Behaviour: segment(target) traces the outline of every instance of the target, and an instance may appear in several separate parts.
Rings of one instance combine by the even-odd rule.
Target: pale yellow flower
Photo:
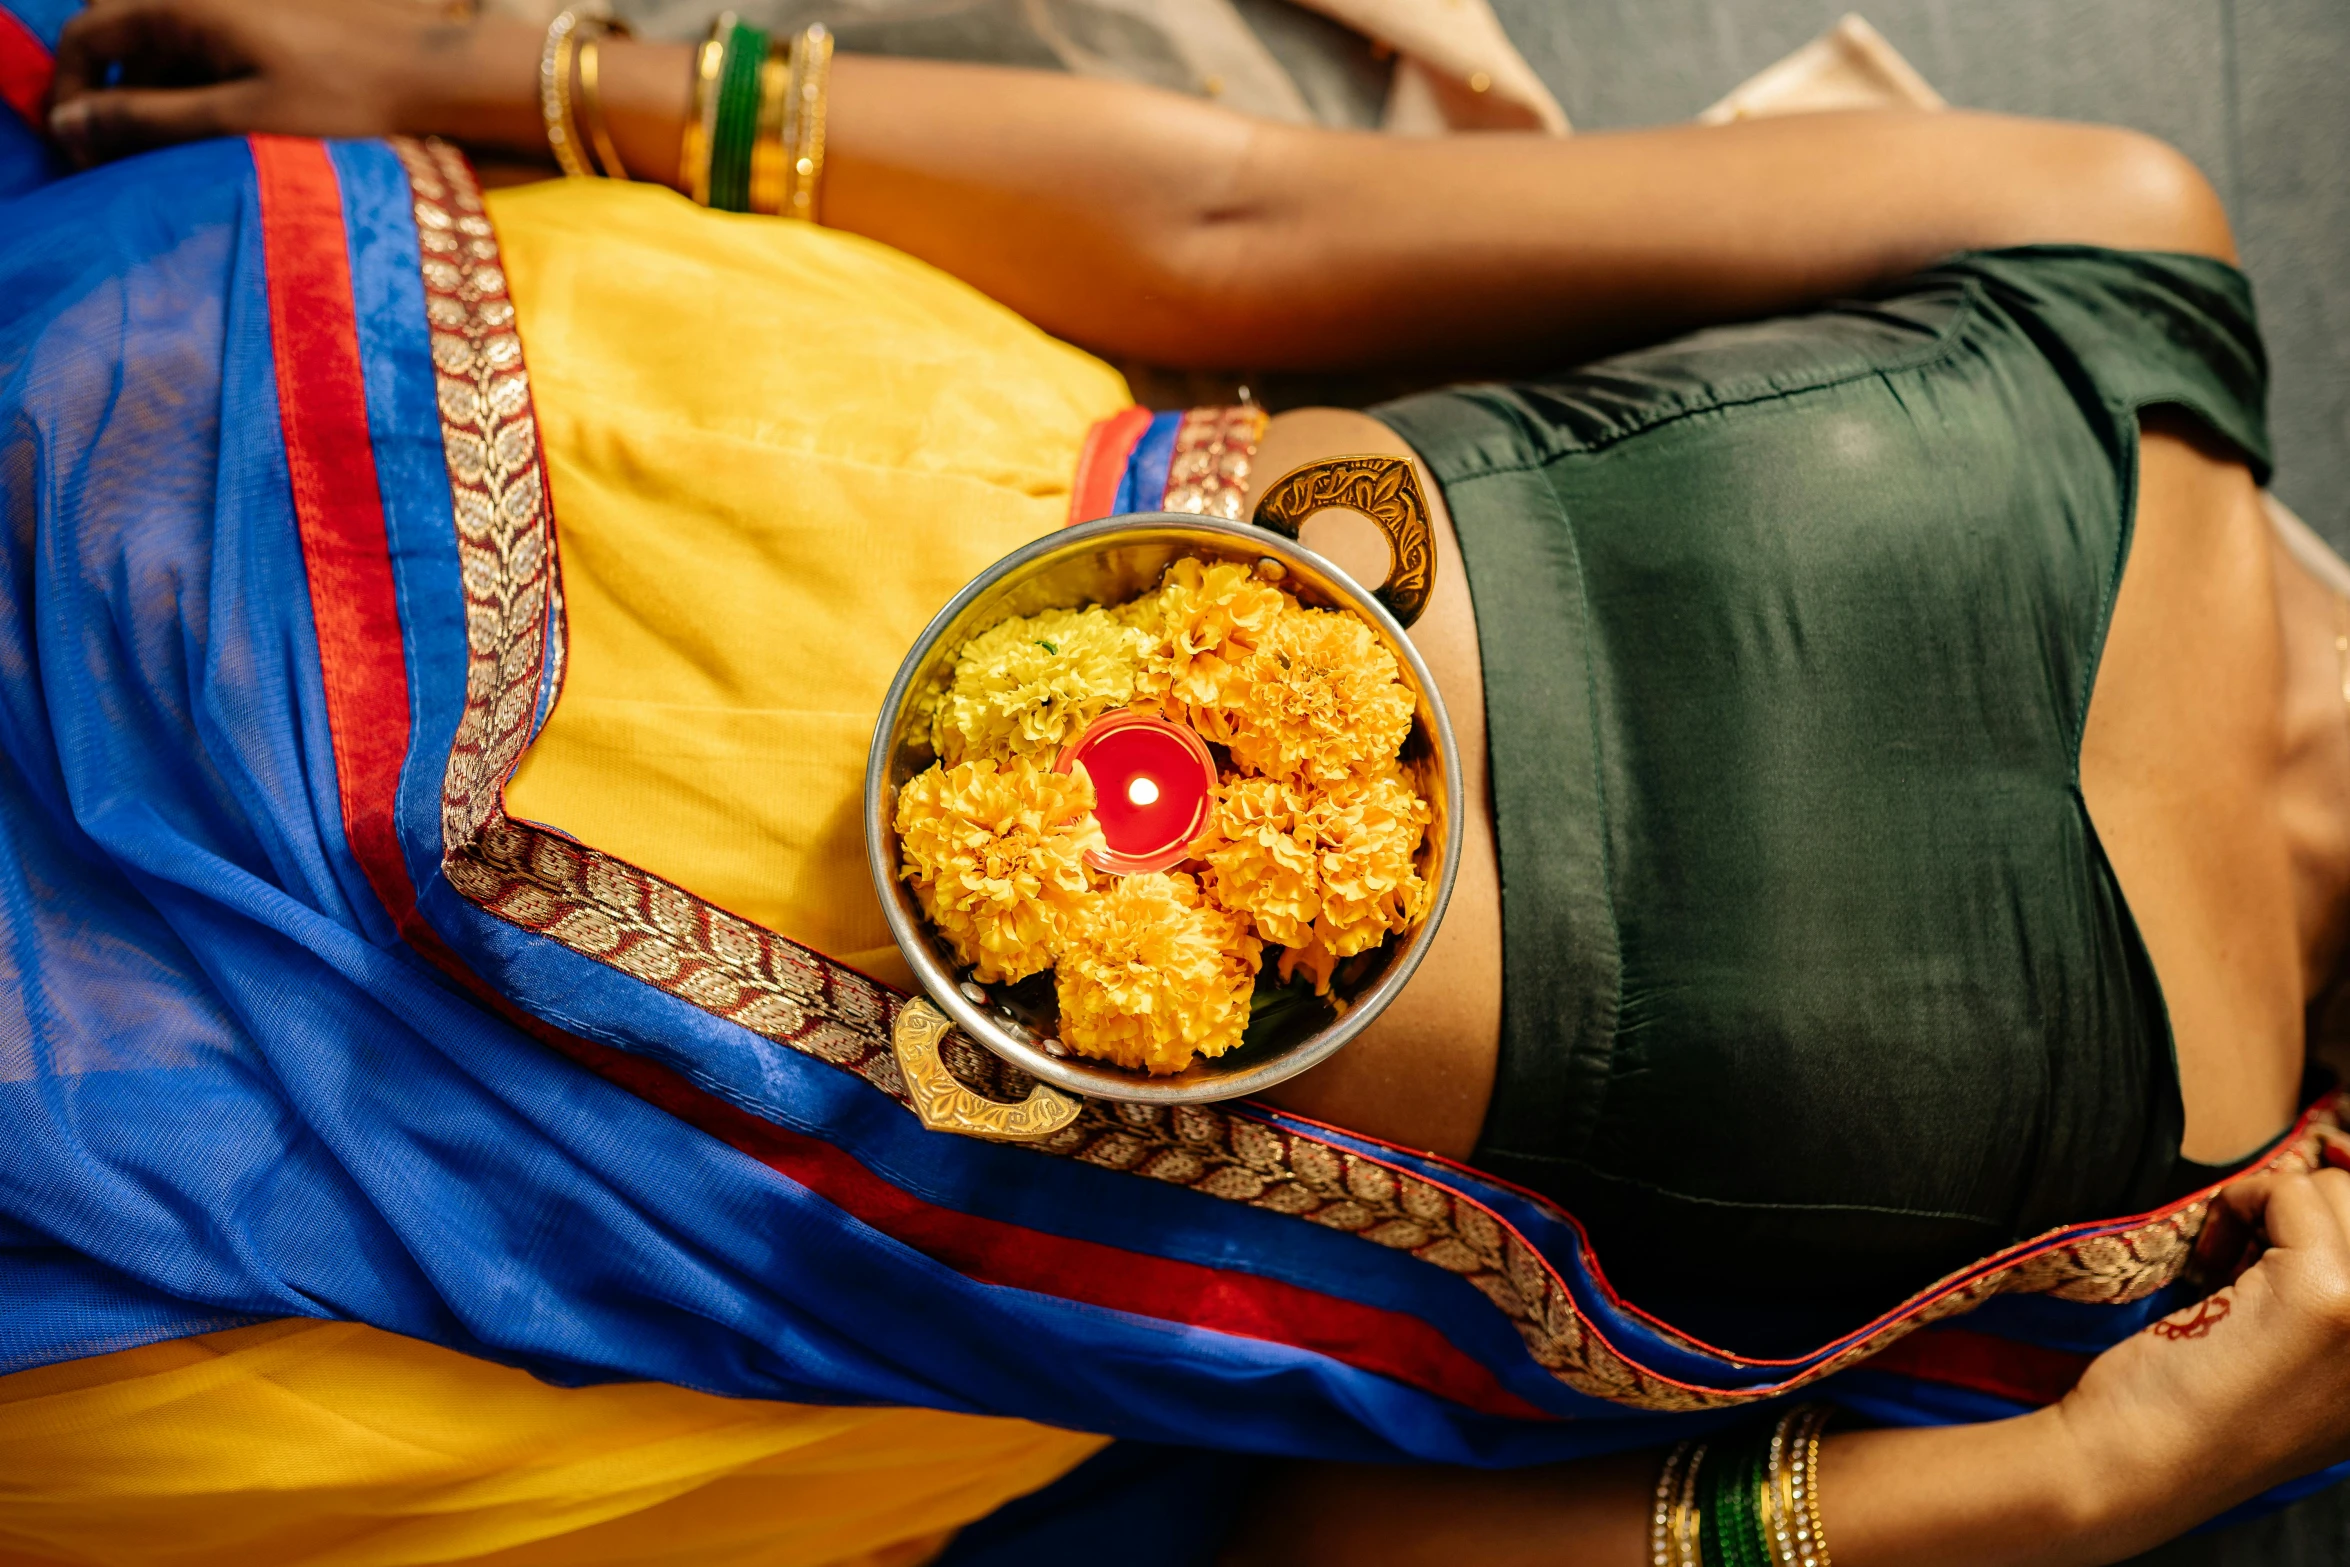
[[[896,816],[902,856],[901,875],[911,884],[921,908],[981,983],[1018,980],[1051,967],[1056,942],[1069,913],[1086,894],[1092,879],[1082,855],[1104,843],[1093,814],[1094,790],[1082,770],[1057,775],[1022,758],[1003,763],[984,759],[948,768],[937,764],[909,780],[900,793]]]
[[[1150,633],[1127,625],[1115,614],[1097,606],[1079,610],[1058,609],[1006,620],[973,637],[958,654],[952,682],[932,710],[932,744],[940,759],[951,766],[973,758],[1039,754],[1049,766],[1054,754],[1100,714],[1128,706],[1135,699],[1137,669],[1154,644]]]
[[[1081,1054],[1158,1075],[1179,1072],[1197,1055],[1216,1056],[1240,1044],[1244,1035],[1262,947],[1245,920],[1204,897],[1190,875],[1163,872],[1125,877],[1082,901],[1066,921],[1056,971],[1063,1043]]]
[[[1294,608],[1276,620],[1222,686],[1218,699],[1223,740],[1237,766],[1263,775],[1327,784],[1392,763],[1409,733],[1416,706],[1396,658],[1360,618],[1348,612]]]

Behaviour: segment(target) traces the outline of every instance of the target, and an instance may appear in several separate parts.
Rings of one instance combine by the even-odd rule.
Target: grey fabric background
[[[2276,372],[2271,409],[2279,461],[2275,491],[2339,548],[2350,549],[2350,4],[2342,0],[1491,0],[1505,27],[1581,131],[1682,120],[1856,9],[1956,106],[2122,123],[2164,137],[2197,161],[2226,199],[2256,291]]]

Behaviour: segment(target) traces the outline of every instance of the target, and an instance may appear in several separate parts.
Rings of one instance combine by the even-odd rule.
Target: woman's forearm
[[[1115,82],[928,62],[841,56],[833,68],[824,219],[938,264],[1069,340],[1168,365],[1278,369],[1410,364],[1463,370],[1554,363],[1709,322],[1781,312],[1896,276],[1953,250],[2043,240],[2230,253],[2227,229],[2208,187],[2180,156],[2134,132],[1961,114],[1852,113],[1558,139],[1504,134],[1417,140],[1267,124],[1194,99]],[[538,29],[509,21],[449,22],[394,1],[102,0],[65,30],[52,129],[83,162],[190,136],[269,130],[309,134],[434,133],[543,162]],[[602,97],[626,163],[638,177],[675,182],[693,52],[688,45],[610,41],[600,46]]]
[[[1329,368],[1408,362],[1488,365],[1561,359],[1710,322],[1778,312],[1903,274],[1953,251],[2033,240],[2231,252],[2220,207],[2190,165],[2156,142],[2104,128],[1961,114],[1826,115],[1560,139],[1512,136],[1407,139],[1272,125],[1174,94],[1073,77],[843,55],[834,64],[824,219],[934,262],[1067,339],[1169,365]],[[544,145],[535,96],[537,32],[485,23],[460,70],[434,66],[418,108],[419,127],[527,152]],[[692,51],[685,45],[615,43],[604,47],[604,96],[626,160],[643,177],[674,181]]]
[[[2060,1407],[1988,1425],[1837,1433],[1824,1443],[1820,1481],[1828,1538],[1835,1567],[2098,1567],[2144,1550],[2192,1525],[2224,1503],[2184,1488],[2168,1498],[2144,1498],[2129,1474],[2108,1470],[2094,1444],[2081,1443]],[[1277,1562],[1345,1560],[1352,1567],[1422,1567],[1470,1559],[1495,1567],[1634,1567],[1648,1562],[1653,1486],[1662,1456],[1652,1452],[1529,1470],[1489,1472],[1302,1465],[1272,1487],[1227,1550],[1221,1567],[1268,1567]]]
[[[839,64],[827,219],[935,262],[1066,338],[1171,365],[1333,368],[1404,362],[1454,367],[1551,364],[1708,323],[1785,311],[1887,280],[1957,250],[2042,240],[2229,252],[2218,204],[2192,167],[2160,144],[2110,129],[1966,115],[1838,115],[1571,138],[1488,135],[1416,140],[1265,124],[1189,99],[1076,78],[1032,77],[910,62],[859,60]]]

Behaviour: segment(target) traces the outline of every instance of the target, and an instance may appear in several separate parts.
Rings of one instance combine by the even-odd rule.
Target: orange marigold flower
[[[1220,699],[1222,738],[1238,767],[1257,773],[1327,785],[1393,761],[1410,730],[1416,705],[1395,656],[1357,615],[1341,611],[1293,609],[1276,621],[1224,685]]]
[[[1104,843],[1092,811],[1095,793],[1081,769],[1063,776],[1019,758],[1005,764],[983,759],[949,768],[937,764],[909,780],[900,792],[896,817],[902,856],[901,875],[911,884],[922,909],[981,983],[1018,980],[1052,966],[1054,945],[1071,910],[1085,897],[1092,879],[1082,855]]]
[[[1238,1045],[1243,1038],[1262,947],[1245,920],[1204,897],[1189,874],[1160,872],[1126,877],[1083,900],[1065,924],[1056,973],[1063,1043],[1081,1054],[1159,1075],[1179,1072],[1197,1055],[1216,1056]]]
[[[1248,915],[1262,939],[1284,947],[1307,943],[1321,902],[1317,833],[1311,813],[1312,797],[1284,780],[1232,775],[1220,785],[1207,827],[1189,848],[1192,856],[1207,862],[1206,887],[1223,907]]]
[[[1127,624],[1157,636],[1158,646],[1145,658],[1137,695],[1161,698],[1178,711],[1195,709],[1195,719],[1215,712],[1235,668],[1294,603],[1283,593],[1258,579],[1249,565],[1225,561],[1206,563],[1188,556],[1171,564],[1157,592],[1126,607]],[[1209,739],[1223,738],[1212,721],[1201,726]]]
[[[1302,968],[1325,994],[1337,961],[1376,946],[1389,935],[1408,929],[1424,915],[1432,892],[1415,862],[1433,812],[1409,776],[1392,766],[1374,775],[1349,775],[1322,789],[1265,778],[1232,777],[1220,788],[1208,829],[1193,843],[1192,853],[1206,862],[1208,887],[1219,903],[1251,918],[1260,937],[1286,948],[1280,960],[1284,981]]]
[[[1315,802],[1311,819],[1319,848],[1321,907],[1315,921],[1315,939],[1339,959],[1377,946],[1386,936],[1409,928],[1424,914],[1433,890],[1417,870],[1416,855],[1434,813],[1404,772],[1392,768],[1370,777],[1349,777],[1330,786]]]

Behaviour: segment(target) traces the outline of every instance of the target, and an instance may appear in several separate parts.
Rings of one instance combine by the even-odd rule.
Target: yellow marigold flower
[[[1311,815],[1312,798],[1284,780],[1233,775],[1220,785],[1207,827],[1189,849],[1193,857],[1206,861],[1208,890],[1222,906],[1249,916],[1260,938],[1281,946],[1297,946],[1308,942],[1321,902],[1317,831]]]
[[[1342,611],[1293,609],[1275,622],[1226,684],[1221,695],[1222,738],[1238,767],[1265,775],[1327,784],[1392,762],[1409,732],[1416,705],[1395,657],[1358,616]]]
[[[1423,916],[1432,893],[1415,862],[1433,812],[1408,775],[1391,766],[1374,775],[1349,775],[1323,789],[1273,779],[1234,777],[1221,786],[1208,828],[1191,848],[1206,864],[1209,889],[1220,904],[1250,917],[1260,937],[1288,949],[1279,960],[1285,981],[1302,967],[1325,994],[1336,962],[1376,946],[1389,935],[1408,929]]]
[[[1330,786],[1315,803],[1311,815],[1319,852],[1321,907],[1315,921],[1315,940],[1342,959],[1372,948],[1391,934],[1411,927],[1424,912],[1433,892],[1417,869],[1416,856],[1433,812],[1406,775],[1394,768],[1369,777],[1349,777]]]
[[[952,684],[937,700],[932,715],[932,746],[942,761],[952,766],[974,757],[1044,754],[1046,760],[1100,714],[1127,706],[1134,700],[1137,669],[1154,644],[1149,633],[1126,625],[1111,611],[1095,606],[1080,610],[1057,609],[1004,621],[972,638],[958,654]]]
[[[1145,660],[1140,689],[1145,696],[1165,699],[1178,712],[1191,708],[1195,722],[1209,739],[1223,739],[1214,717],[1235,668],[1294,604],[1284,593],[1258,579],[1249,565],[1225,561],[1208,564],[1188,556],[1173,563],[1157,592],[1129,607],[1130,624],[1156,635],[1157,645]]]
[[[1163,872],[1125,877],[1083,901],[1066,923],[1056,972],[1062,1041],[1081,1054],[1158,1074],[1178,1073],[1197,1055],[1216,1056],[1236,1046],[1243,1038],[1262,947],[1245,920],[1204,897],[1190,875]]]
[[[983,759],[948,768],[937,764],[905,783],[895,816],[902,857],[901,875],[911,884],[921,908],[980,982],[1017,981],[1052,965],[1054,944],[1071,910],[1086,894],[1092,879],[1082,855],[1104,842],[1092,813],[1095,792],[1081,769],[1063,776],[1019,758],[1005,764]]]

